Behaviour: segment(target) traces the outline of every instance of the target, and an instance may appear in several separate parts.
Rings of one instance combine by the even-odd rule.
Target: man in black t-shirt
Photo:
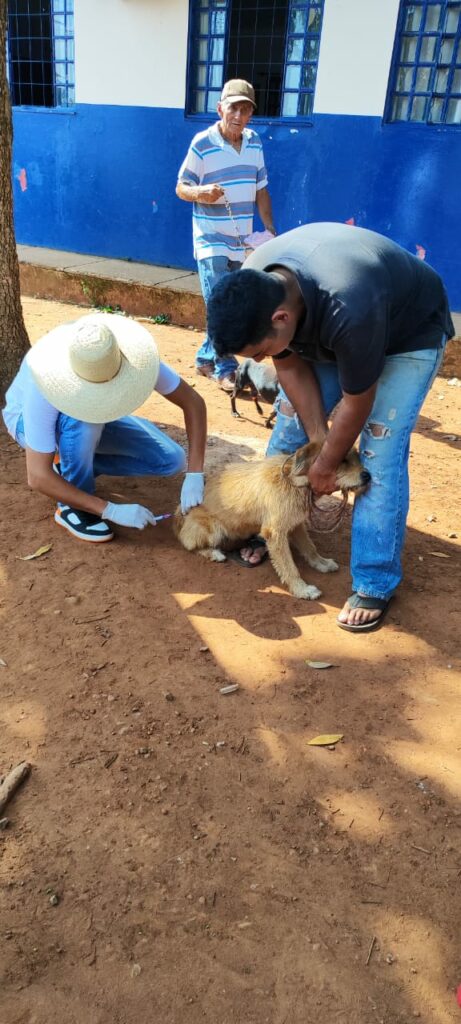
[[[351,631],[367,631],[378,628],[402,575],[400,558],[408,509],[408,459],[410,435],[420,408],[440,364],[445,343],[454,333],[443,283],[435,270],[385,237],[364,229],[329,222],[302,226],[261,246],[246,262],[243,269],[224,279],[215,287],[208,305],[208,331],[217,352],[273,359],[282,389],[278,414],[268,453],[294,450],[307,440],[322,440],[322,448],[308,475],[315,494],[330,494],[334,489],[336,468],[360,434],[361,460],[372,475],[372,486],[354,505],[351,559],[353,592],[337,619],[340,626]],[[327,416],[340,401],[331,428],[327,429]]]

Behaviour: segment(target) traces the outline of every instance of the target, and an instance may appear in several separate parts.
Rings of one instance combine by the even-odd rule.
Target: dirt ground
[[[50,500],[27,491],[23,453],[0,431],[2,523],[0,585],[1,774],[24,758],[32,762],[32,774],[5,810],[11,824],[0,835],[0,1020],[9,1024],[315,1024],[322,1021],[350,1024],[448,1024],[461,1018],[455,992],[461,981],[459,941],[461,853],[461,750],[459,610],[460,527],[457,517],[461,389],[438,377],[414,433],[411,462],[413,496],[405,555],[406,578],[382,631],[361,638],[338,630],[334,619],[349,590],[349,524],[341,534],[318,538],[319,549],[340,561],[340,573],[323,577],[303,567],[303,575],[322,589],[322,599],[312,603],[294,599],[279,585],[269,563],[251,573],[233,563],[213,564],[180,550],[167,522],[143,533],[120,531],[115,543],[89,550],[54,525]],[[208,466],[229,458],[253,458],[263,454],[268,435],[251,403],[238,402],[247,419],[232,420],[228,400],[213,384],[192,374],[197,333],[170,327],[154,327],[161,354],[207,398],[210,424]],[[102,479],[99,492],[150,505],[157,514],[174,509],[180,482]],[[75,319],[76,308],[27,298],[23,304],[32,341],[58,322]],[[142,410],[182,442],[185,433],[175,409],[157,395]],[[323,732],[344,733],[335,750],[308,747],[307,740]],[[18,559],[50,543],[50,553],[31,562]],[[309,659],[334,663],[328,671],[308,667]],[[238,692],[222,697],[221,686],[239,683]]]

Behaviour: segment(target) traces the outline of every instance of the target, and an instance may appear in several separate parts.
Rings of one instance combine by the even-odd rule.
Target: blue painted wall
[[[206,125],[185,118],[182,110],[114,106],[80,105],[68,112],[19,109],[14,111],[14,179],[17,240],[21,243],[192,269],[191,207],[175,197],[176,174],[192,136]],[[461,311],[461,217],[459,195],[461,164],[461,134],[460,130],[408,125],[383,125],[378,117],[318,115],[312,126],[254,122],[263,140],[278,231],[287,230],[307,221],[355,219],[355,223],[384,233],[415,253],[417,245],[426,250],[426,258],[443,276],[453,310]],[[18,176],[25,168],[28,186],[23,192]]]

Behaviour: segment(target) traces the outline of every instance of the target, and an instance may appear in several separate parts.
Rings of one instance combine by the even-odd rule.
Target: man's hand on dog
[[[313,491],[317,495],[326,495],[331,494],[337,489],[336,474],[336,469],[323,468],[320,459],[318,457],[308,470],[308,479]]]

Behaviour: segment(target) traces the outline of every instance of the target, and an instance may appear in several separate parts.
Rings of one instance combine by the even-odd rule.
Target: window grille
[[[461,125],[461,2],[457,0],[401,0],[398,25],[386,112],[386,120],[394,122],[415,122],[439,125]]]
[[[30,105],[47,107],[70,106],[75,102],[74,93],[74,0],[8,0],[8,67],[11,101],[13,105]]]
[[[224,81],[234,78],[245,78],[254,85],[258,107],[257,117],[308,117],[312,115],[323,12],[324,0],[192,0],[191,9],[190,52],[188,94],[188,112],[194,114],[214,113]]]

